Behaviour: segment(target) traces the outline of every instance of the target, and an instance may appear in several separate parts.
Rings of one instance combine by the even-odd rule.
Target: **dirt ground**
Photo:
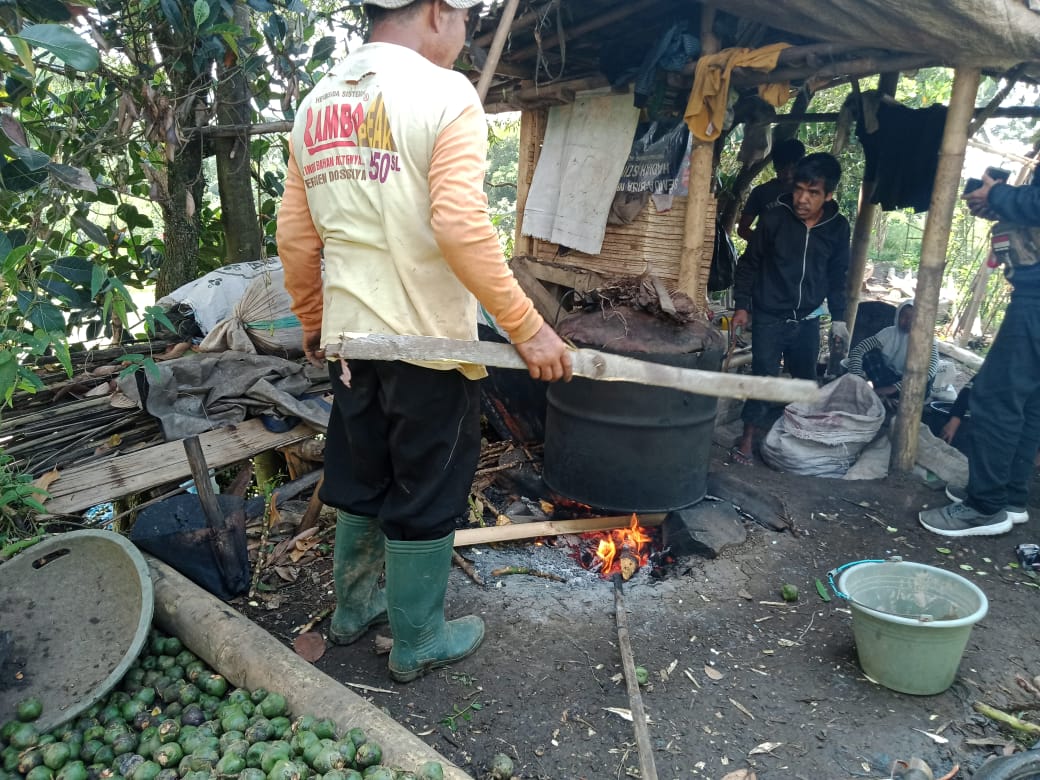
[[[895,761],[916,757],[927,762],[936,777],[969,778],[988,756],[1021,749],[1037,739],[1021,738],[973,709],[978,701],[1036,720],[1040,701],[1016,685],[1016,676],[1040,676],[1040,644],[1037,640],[1038,581],[1009,566],[1018,542],[1040,542],[1036,517],[1003,537],[948,541],[927,533],[916,523],[917,510],[946,502],[942,494],[909,477],[859,483],[781,474],[763,466],[728,466],[716,445],[711,470],[739,470],[743,480],[782,499],[795,530],[776,533],[748,520],[746,541],[715,558],[683,557],[654,580],[642,571],[623,589],[635,662],[651,672],[642,694],[658,777],[744,780],[890,778]],[[519,779],[588,780],[639,776],[633,725],[611,710],[631,707],[622,675],[612,584],[578,567],[568,547],[525,543],[463,549],[487,583],[481,588],[456,567],[451,574],[448,615],[479,614],[487,625],[486,641],[472,657],[404,686],[391,681],[375,644],[378,628],[348,647],[330,646],[316,666],[363,695],[475,777],[487,777],[495,753],[510,755]],[[973,630],[954,685],[939,696],[913,696],[893,692],[866,678],[858,664],[847,603],[821,599],[814,581],[845,562],[895,556],[957,572],[978,584],[989,598],[989,613]],[[279,593],[275,610],[262,600],[235,605],[288,645],[295,639],[294,629],[333,603],[330,559],[327,555]],[[526,575],[491,576],[492,569],[516,564],[565,575],[565,583]],[[784,605],[778,592],[785,582],[799,587],[799,601]]]

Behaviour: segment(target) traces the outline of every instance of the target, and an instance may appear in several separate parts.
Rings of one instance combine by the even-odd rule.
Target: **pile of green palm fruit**
[[[226,679],[212,671],[177,639],[152,631],[145,649],[117,687],[107,697],[75,719],[43,734],[33,724],[43,711],[39,699],[29,698],[19,703],[16,719],[0,726],[0,780],[209,780],[214,777],[244,780],[443,780],[443,768],[438,762],[428,762],[412,773],[382,765],[382,748],[357,727],[339,735],[333,720],[301,715],[291,720],[284,695],[266,690],[230,689]]]

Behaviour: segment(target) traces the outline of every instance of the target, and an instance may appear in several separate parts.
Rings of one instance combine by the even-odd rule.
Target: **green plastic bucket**
[[[860,665],[868,677],[886,687],[906,694],[933,695],[945,691],[953,682],[973,626],[987,614],[988,601],[981,589],[963,577],[935,567],[905,561],[866,561],[845,567],[838,579],[837,593],[849,601],[852,613],[852,626]]]

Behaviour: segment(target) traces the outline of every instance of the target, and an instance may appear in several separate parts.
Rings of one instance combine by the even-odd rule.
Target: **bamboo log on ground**
[[[590,349],[573,349],[571,355],[574,376],[601,381],[620,381],[675,389],[687,392],[718,397],[751,398],[785,403],[814,400],[820,391],[815,381],[731,374],[658,364]],[[449,360],[494,367],[526,370],[525,363],[512,345],[493,342],[453,340],[421,336],[396,336],[380,334],[342,334],[340,345],[327,347],[328,356],[368,360]]]
[[[618,632],[618,645],[622,660],[640,764],[640,780],[658,780],[646,718],[638,683],[628,629],[624,601],[622,579],[620,575],[615,575],[613,579],[614,587],[615,615]]]

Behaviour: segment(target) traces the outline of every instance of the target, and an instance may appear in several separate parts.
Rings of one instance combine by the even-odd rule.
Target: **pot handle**
[[[849,562],[842,565],[827,572],[828,582],[835,595],[844,600],[851,601],[850,596],[840,590],[837,586],[835,578],[843,571],[853,566],[866,563],[873,563],[896,562],[902,561],[902,556],[892,556],[885,559],[865,559]]]

